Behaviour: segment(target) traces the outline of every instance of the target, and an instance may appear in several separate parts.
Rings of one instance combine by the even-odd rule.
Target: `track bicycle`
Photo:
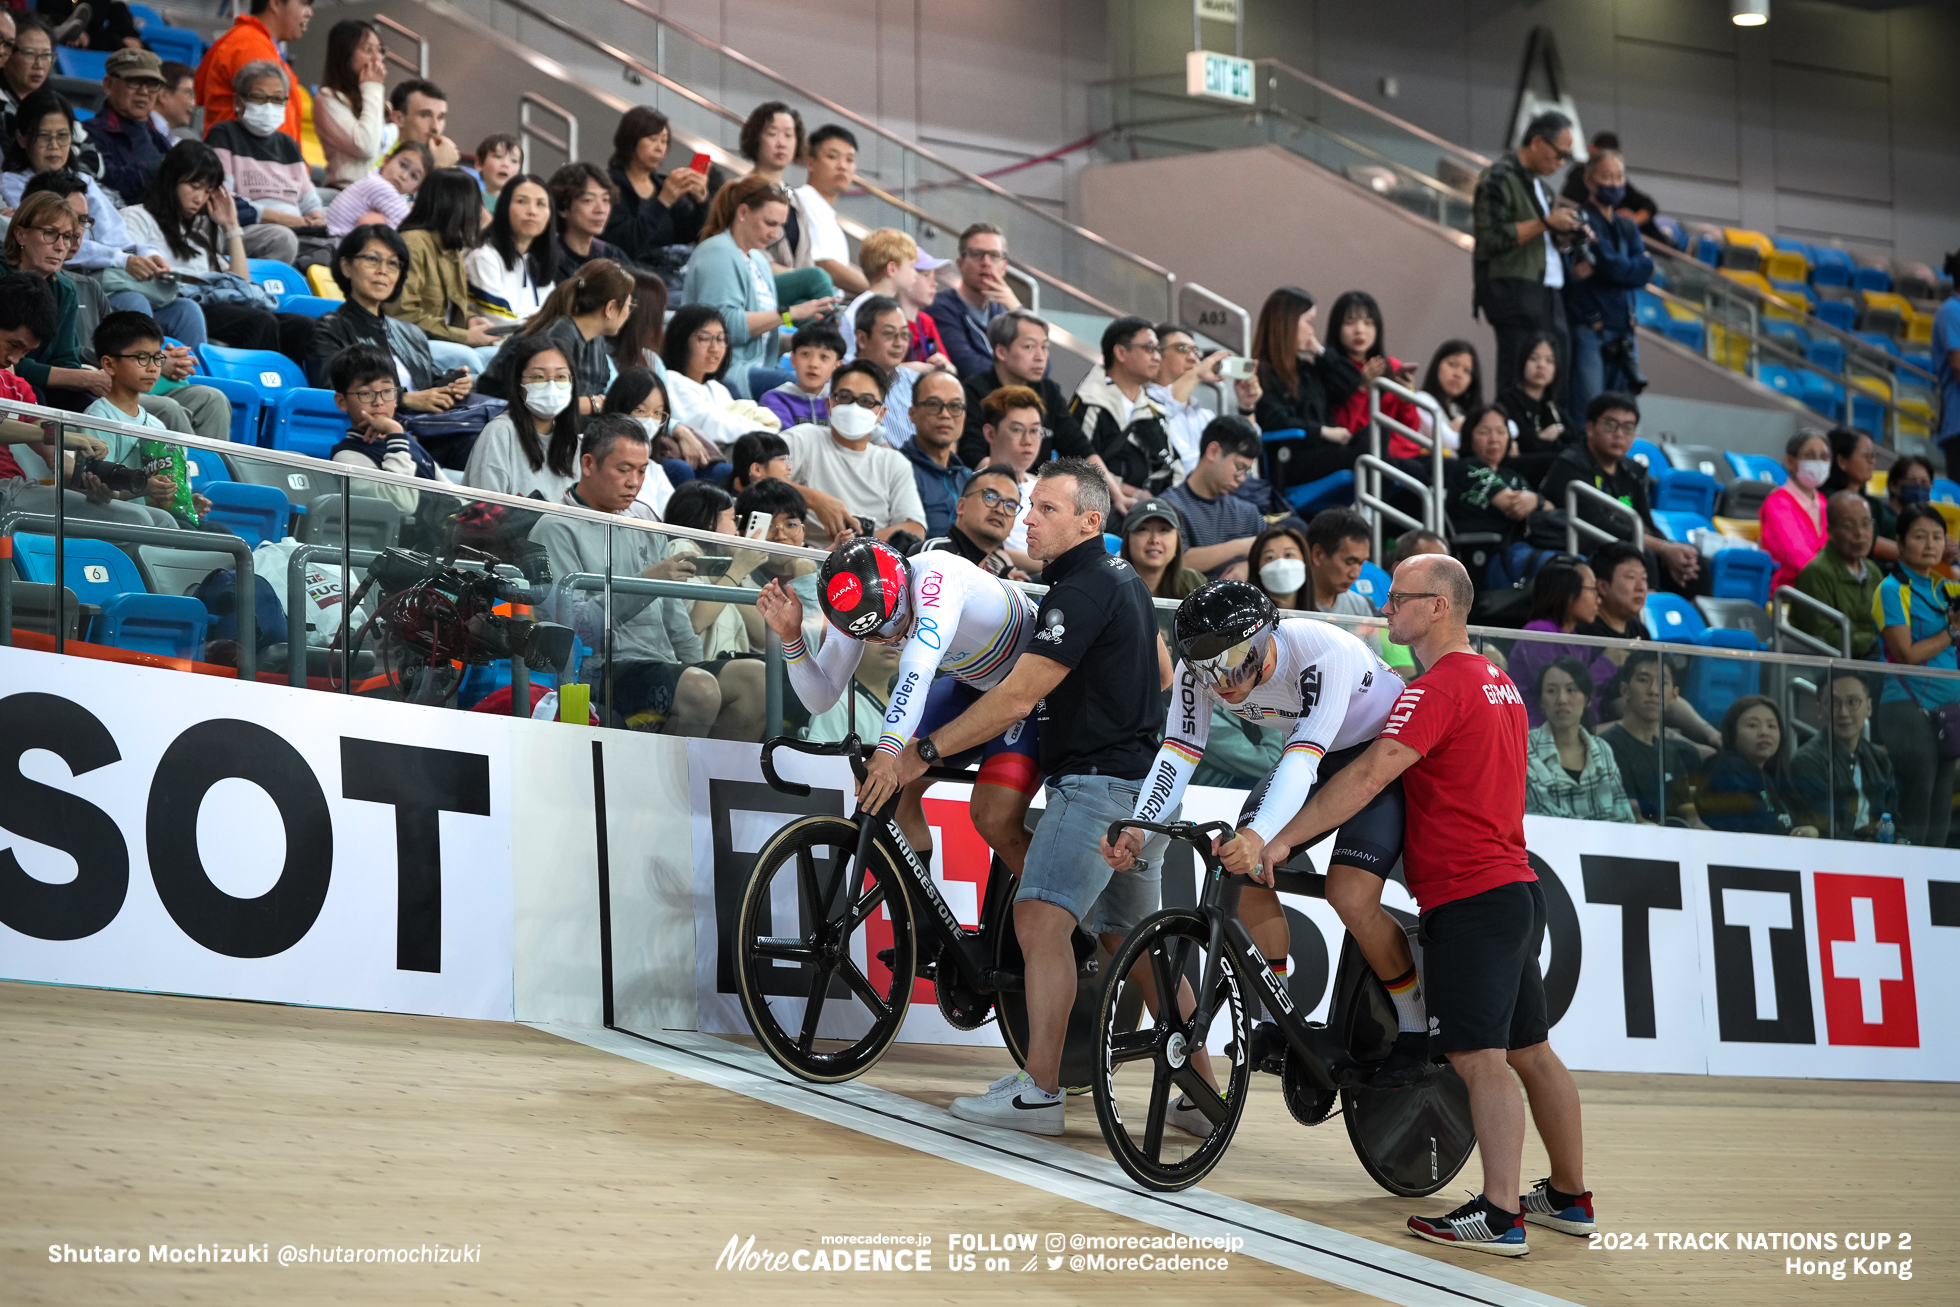
[[[1450,1182],[1475,1148],[1467,1087],[1453,1068],[1437,1065],[1421,1083],[1391,1090],[1368,1087],[1368,1071],[1390,1054],[1399,1028],[1393,1003],[1350,934],[1344,937],[1325,1025],[1307,1021],[1237,915],[1243,878],[1227,873],[1212,848],[1214,836],[1230,838],[1235,828],[1228,822],[1154,824],[1123,819],[1108,828],[1112,844],[1129,828],[1158,832],[1191,845],[1202,866],[1199,906],[1161,910],[1138,924],[1105,967],[1096,1018],[1093,1093],[1101,1130],[1114,1158],[1137,1183],[1157,1191],[1177,1191],[1198,1182],[1223,1159],[1242,1115],[1251,1081],[1249,999],[1256,992],[1286,1040],[1280,1076],[1283,1100],[1297,1122],[1312,1127],[1328,1120],[1338,1099],[1351,1144],[1368,1175],[1393,1194],[1427,1196]],[[1196,1003],[1188,1018],[1168,1003],[1138,1024],[1124,998],[1139,986],[1125,978],[1140,964],[1148,967],[1157,994],[1176,994],[1180,978],[1191,981]],[[1198,1074],[1191,1059],[1220,1019],[1228,1022],[1226,1056],[1213,1060],[1224,1080],[1222,1096]],[[1181,1093],[1212,1125],[1203,1140],[1165,1126],[1175,1093]],[[1325,898],[1325,876],[1316,872],[1277,868],[1276,889]],[[1404,924],[1419,963],[1414,927]]]
[[[875,1064],[897,1037],[913,999],[915,978],[932,981],[940,1012],[955,1029],[975,1030],[997,1014],[1003,1040],[1017,1065],[1024,1065],[1028,1040],[1022,962],[1012,914],[1016,876],[994,855],[980,904],[978,929],[963,928],[895,821],[896,795],[876,813],[801,816],[775,833],[758,853],[738,910],[735,932],[737,989],[752,1031],[776,1064],[802,1079],[831,1084],[856,1077]],[[1063,1083],[1087,1086],[1092,1076],[1093,1025],[1101,978],[1094,937],[1078,929],[1075,936],[1078,990],[1065,1041]],[[847,758],[859,781],[864,777],[865,744],[854,733],[838,743],[814,743],[779,737],[764,743],[760,764],[768,785],[785,794],[808,795],[811,787],[781,778],[773,762],[775,750]],[[930,779],[971,785],[978,773],[935,766],[925,772]]]

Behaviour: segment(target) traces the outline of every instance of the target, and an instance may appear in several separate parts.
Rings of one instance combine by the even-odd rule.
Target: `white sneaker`
[[[1063,1135],[1065,1094],[1051,1099],[1039,1089],[1025,1071],[1017,1071],[990,1084],[984,1095],[956,1098],[949,1107],[952,1115],[962,1120],[1032,1133],[1055,1136]]]
[[[1181,1095],[1167,1113],[1166,1122],[1171,1125],[1201,1139],[1208,1138],[1213,1128],[1212,1124],[1186,1096]]]

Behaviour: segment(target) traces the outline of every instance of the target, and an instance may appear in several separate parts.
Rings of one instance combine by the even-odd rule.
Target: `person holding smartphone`
[[[710,178],[708,155],[699,154],[664,173],[658,172],[671,150],[673,135],[667,116],[648,106],[637,106],[624,113],[614,134],[608,173],[619,192],[602,237],[636,261],[664,271],[677,269],[686,251],[672,251],[672,247],[695,244],[708,211],[708,199],[721,180]]]
[[[1198,386],[1230,381],[1239,414],[1257,429],[1255,410],[1263,391],[1250,360],[1234,359],[1227,349],[1204,353],[1189,330],[1174,323],[1161,323],[1155,330],[1164,354],[1156,380],[1145,391],[1164,410],[1166,431],[1185,478],[1195,470],[1203,449],[1202,432],[1215,414],[1194,400]],[[1227,376],[1223,369],[1235,363],[1237,375]]]

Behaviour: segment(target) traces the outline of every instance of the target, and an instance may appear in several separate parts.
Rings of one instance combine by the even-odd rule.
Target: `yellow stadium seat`
[[[1934,315],[1913,310],[1907,320],[1907,332],[1906,339],[1908,343],[1931,345],[1932,335],[1934,323]]]
[[[1859,292],[1864,306],[1869,309],[1888,310],[1896,313],[1903,319],[1908,319],[1915,311],[1909,301],[1897,293],[1876,291],[1867,289]]]
[[[1763,257],[1761,271],[1769,280],[1807,282],[1810,274],[1809,260],[1801,254],[1793,251],[1778,250]]]
[[[1880,470],[1873,473],[1867,484],[1866,489],[1866,494],[1882,497],[1886,496],[1889,479],[1889,471]]]
[[[1948,535],[1953,536],[1960,533],[1960,505],[1939,502],[1935,502],[1931,505],[1939,512],[1946,522]]]
[[[316,265],[307,269],[308,284],[314,295],[323,298],[341,301],[345,297],[334,279],[326,266]]]
[[[1720,516],[1714,516],[1712,522],[1720,534],[1727,537],[1747,540],[1753,543],[1760,543],[1761,524],[1759,520],[1737,519]]]
[[[1888,402],[1892,400],[1892,387],[1889,381],[1869,374],[1858,373],[1856,374],[1847,374],[1846,379],[1850,384]]]
[[[1711,321],[1707,326],[1707,355],[1722,366],[1739,373],[1748,373],[1752,339],[1746,334],[1728,329]]]
[[[1767,277],[1758,272],[1748,272],[1725,268],[1720,270],[1720,275],[1738,284],[1756,291],[1764,298],[1764,316],[1777,319],[1801,321],[1808,315],[1808,305],[1796,303],[1778,294],[1771,285]]]
[[[1915,394],[1900,399],[1897,405],[1900,412],[1899,430],[1903,434],[1926,436],[1930,434],[1935,415],[1931,402]]]
[[[1767,259],[1777,252],[1773,242],[1767,235],[1749,229],[1733,228],[1723,228],[1723,235],[1728,244],[1756,249],[1763,258]]]

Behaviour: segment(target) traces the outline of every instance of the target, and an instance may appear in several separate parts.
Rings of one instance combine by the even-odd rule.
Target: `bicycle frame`
[[[1359,1068],[1328,1026],[1306,1022],[1237,913],[1244,880],[1226,872],[1211,846],[1213,833],[1230,836],[1234,829],[1226,822],[1154,824],[1126,820],[1112,823],[1108,834],[1112,844],[1126,828],[1154,831],[1191,845],[1199,858],[1205,879],[1197,911],[1206,918],[1209,929],[1205,966],[1196,994],[1191,1043],[1203,1047],[1224,992],[1219,973],[1221,952],[1229,946],[1242,961],[1240,970],[1255,980],[1272,1018],[1311,1076],[1323,1089],[1332,1090],[1357,1083]],[[1291,882],[1290,889],[1324,899],[1324,877],[1317,873],[1279,872]]]
[[[920,977],[937,981],[937,960],[950,957],[963,979],[979,993],[1020,991],[1023,977],[994,967],[989,948],[991,937],[988,925],[1000,911],[1003,899],[1010,894],[1012,877],[995,858],[980,904],[978,928],[970,930],[960,924],[895,820],[896,795],[876,813],[857,807],[852,818],[861,830],[854,865],[865,866],[873,844],[880,843],[905,882],[907,897],[930,910],[923,916],[939,949],[935,961],[927,964]],[[864,780],[863,742],[853,733],[835,744],[818,744],[777,738],[764,743],[761,766],[770,787],[791,795],[808,795],[811,787],[782,779],[773,766],[773,752],[779,747],[816,756],[846,756],[858,780]],[[971,785],[977,780],[977,772],[930,766],[923,775],[932,780]],[[820,901],[828,904],[841,886],[848,868],[837,865]]]

